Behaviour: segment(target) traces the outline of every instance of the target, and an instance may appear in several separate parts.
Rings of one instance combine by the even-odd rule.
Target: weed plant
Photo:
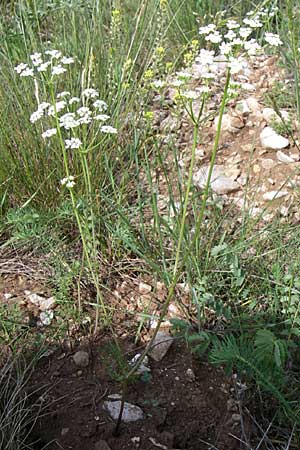
[[[57,290],[63,305],[74,281],[84,278],[93,283],[97,295],[92,304],[96,311],[95,331],[99,326],[110,326],[112,313],[105,297],[105,266],[120,267],[128,260],[135,260],[135,273],[145,272],[165,283],[168,292],[157,327],[157,332],[179,281],[189,286],[191,293],[190,321],[180,325],[189,343],[200,357],[209,352],[211,362],[223,364],[247,376],[248,382],[277,399],[279,412],[298,423],[298,410],[288,388],[297,384],[297,377],[290,376],[288,365],[297,360],[299,332],[299,256],[294,250],[299,244],[299,228],[275,222],[262,228],[246,211],[239,224],[234,210],[227,210],[212,197],[210,179],[218,150],[223,114],[227,103],[237,88],[231,77],[243,64],[241,49],[252,57],[267,44],[269,53],[281,53],[292,76],[291,85],[295,94],[288,99],[290,111],[295,108],[299,118],[299,46],[297,30],[299,7],[295,1],[185,1],[181,0],[115,1],[93,0],[64,2],[60,0],[7,1],[2,7],[0,23],[1,52],[0,117],[0,227],[2,248],[31,243],[37,252],[51,252],[57,259]],[[222,101],[216,107],[219,118],[207,183],[200,194],[192,182],[196,151],[205,123],[212,118],[205,115],[205,105],[210,99],[210,88],[214,59],[221,52],[228,63],[227,79],[222,86]],[[163,136],[155,124],[154,101],[164,111],[172,108],[163,94],[170,88],[176,90],[173,111],[177,124],[184,113],[193,127],[189,172],[186,178],[180,166],[180,154],[175,138]],[[196,92],[189,88],[191,66],[197,56],[204,67],[201,90]],[[122,373],[124,400],[127,384],[149,350],[149,345],[135,366]],[[169,202],[166,216],[161,214],[159,205],[161,180],[165,184]],[[276,95],[274,109],[286,106],[283,98]],[[243,34],[232,44],[233,36],[243,21]],[[76,306],[80,317],[83,304],[80,294]],[[208,323],[208,311],[213,317],[213,324]]]

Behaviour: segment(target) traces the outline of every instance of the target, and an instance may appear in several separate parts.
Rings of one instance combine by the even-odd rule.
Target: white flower
[[[49,107],[50,105],[50,103],[46,102],[42,102],[38,105],[38,109],[43,111]]]
[[[99,96],[99,94],[97,90],[92,88],[89,88],[85,89],[82,93],[82,95],[88,98],[95,98]]]
[[[37,109],[36,111],[31,114],[30,118],[30,122],[33,123],[34,123],[40,119],[43,115],[43,110],[41,109]]]
[[[34,66],[38,66],[43,63],[42,58],[41,59],[42,54],[40,53],[35,53],[31,55],[30,54],[31,61],[32,59],[32,63]]]
[[[65,147],[68,149],[78,149],[82,144],[82,142],[77,138],[72,138],[70,139],[66,139],[65,142]]]
[[[61,116],[59,120],[60,122],[60,126],[66,129],[67,130],[75,128],[78,126],[79,126],[79,122],[75,119],[75,114],[73,113],[67,113],[62,116]]]
[[[178,71],[180,72],[176,72],[177,77],[180,79],[190,79],[192,76],[189,72],[185,71]]]
[[[232,48],[232,43],[228,43],[222,42],[220,46],[220,53],[223,55],[227,55],[231,52]]]
[[[116,134],[117,133],[117,129],[111,126],[106,125],[105,127],[105,125],[101,127],[100,130],[101,131],[104,133],[112,134]]]
[[[209,93],[210,91],[210,90],[209,86],[208,86],[205,85],[201,86],[195,89],[199,92],[202,93]]]
[[[77,120],[79,124],[87,124],[91,123],[93,119],[92,118],[90,114],[85,114],[87,115],[84,115],[78,119]]]
[[[232,74],[236,74],[240,72],[245,66],[245,60],[244,60],[240,57],[236,58],[232,57],[229,60],[229,66]]]
[[[190,100],[194,100],[198,99],[200,95],[199,92],[194,91],[190,90],[186,91],[181,94],[182,97],[187,99]]]
[[[215,73],[207,71],[202,73],[202,78],[207,79],[214,79],[215,77]]]
[[[80,116],[83,116],[89,114],[91,114],[91,112],[89,108],[87,107],[81,107],[77,110],[77,114]]]
[[[229,40],[233,40],[237,36],[235,32],[231,30],[229,30],[224,36],[225,38]]]
[[[247,27],[241,27],[239,31],[240,36],[245,39],[250,36],[253,30],[251,28]]]
[[[66,101],[62,100],[55,103],[55,108],[53,105],[49,107],[48,114],[50,116],[55,116],[55,113],[57,113],[64,109],[65,108],[67,104]]]
[[[43,139],[51,137],[57,134],[57,129],[55,128],[51,128],[53,129],[49,129],[42,133],[42,137],[45,138]]]
[[[70,176],[63,178],[60,182],[62,186],[65,186],[70,189],[74,187],[75,183],[75,177],[71,175]]]
[[[277,46],[282,45],[282,42],[279,37],[278,34],[275,34],[266,32],[265,35],[265,40],[269,45],[279,47]]]
[[[62,91],[62,92],[57,94],[57,96],[58,100],[59,98],[63,98],[67,96],[71,95],[69,91]]]
[[[183,85],[184,84],[185,84],[183,80],[173,80],[172,82],[171,80],[171,85],[174,87],[179,87]]]
[[[239,38],[236,38],[232,40],[231,43],[233,46],[236,45],[241,45],[245,42],[243,41]]]
[[[57,59],[61,57],[62,55],[63,54],[59,51],[54,49],[55,50],[46,50],[45,53],[46,54],[50,56],[52,57],[50,58],[54,58]]]
[[[37,71],[40,72],[45,72],[51,63],[52,62],[48,61],[43,63],[38,67],[37,66]]]
[[[222,37],[220,33],[217,31],[214,32],[206,36],[205,39],[207,41],[209,41],[213,43],[220,43],[222,41]]]
[[[105,121],[109,119],[111,117],[108,115],[104,114],[100,114],[98,115],[97,115],[93,118],[96,120]]]
[[[101,111],[105,111],[108,107],[108,105],[102,100],[96,100],[93,104],[94,108],[99,109]]]
[[[29,65],[25,63],[21,63],[15,67],[14,68],[14,69],[19,75],[23,70],[27,69],[28,66]]]
[[[257,43],[255,39],[251,39],[250,41],[245,41],[244,43],[244,47],[247,52],[250,56],[253,56],[260,52],[261,48],[261,46]]]
[[[33,69],[28,67],[29,68],[27,68],[21,72],[20,76],[22,77],[33,76],[34,74],[34,73]]]
[[[165,86],[165,82],[162,80],[154,80],[152,84],[153,84],[153,86],[157,89],[161,88]]]
[[[74,63],[74,61],[75,61],[73,57],[65,57],[65,56],[61,58],[61,63],[67,65]]]
[[[80,102],[80,99],[77,97],[72,97],[69,101],[70,106],[71,104]]]
[[[234,20],[228,20],[226,25],[228,29],[231,29],[229,30],[238,28],[241,26]]]
[[[204,26],[199,28],[199,34],[208,34],[212,32],[216,29],[216,25],[214,24],[210,24],[206,26]]]
[[[211,51],[205,49],[201,49],[199,55],[195,60],[203,65],[208,65],[213,64],[215,56],[215,52],[213,50]]]
[[[67,69],[66,69],[60,65],[56,66],[53,66],[52,71],[52,76],[61,74],[67,71]]]
[[[246,18],[242,21],[247,25],[248,25],[252,28],[259,28],[263,26],[263,24],[259,21],[260,20],[256,18],[250,19]]]

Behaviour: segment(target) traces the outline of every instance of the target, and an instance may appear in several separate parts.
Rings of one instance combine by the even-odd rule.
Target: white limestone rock
[[[277,149],[281,149],[285,148],[289,146],[289,140],[286,138],[276,133],[271,127],[267,126],[267,127],[263,129],[260,135],[260,137],[261,145],[266,148]]]
[[[144,413],[141,408],[137,406],[127,402],[125,402],[122,417],[122,421],[126,423],[138,421],[144,419]],[[120,399],[116,401],[105,401],[103,405],[103,409],[108,412],[108,413],[113,420],[117,420],[120,413],[121,403]]]
[[[226,170],[225,166],[221,165],[215,165],[213,168],[210,184],[212,190],[217,194],[222,195],[230,193],[236,191],[240,188],[240,184],[233,180],[233,179],[226,175]],[[209,167],[208,165],[201,168],[195,173],[193,178],[194,182],[198,187],[202,189],[206,186],[209,171]]]

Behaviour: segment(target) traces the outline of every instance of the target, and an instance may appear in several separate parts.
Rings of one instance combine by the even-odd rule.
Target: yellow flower
[[[112,11],[112,15],[114,18],[118,18],[116,17],[120,16],[121,13],[120,10],[116,9]]]
[[[144,113],[144,117],[145,119],[150,121],[153,120],[154,116],[154,113],[151,111],[147,111]]]
[[[144,76],[145,79],[149,79],[153,78],[153,74],[154,75],[152,70],[150,69],[149,69],[145,71]]]
[[[164,47],[160,46],[161,47],[157,47],[156,51],[159,56],[162,56],[163,55],[165,51]]]

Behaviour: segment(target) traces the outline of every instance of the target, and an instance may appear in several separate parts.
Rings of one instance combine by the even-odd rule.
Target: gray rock
[[[135,405],[125,402],[122,417],[122,421],[126,423],[131,422],[138,421],[144,419],[144,414],[141,408]],[[117,401],[105,401],[103,405],[104,410],[108,412],[112,419],[117,420],[119,416],[121,405],[121,401],[119,400]]]
[[[77,367],[79,367],[84,368],[88,366],[89,362],[89,355],[87,352],[83,351],[77,351],[73,356],[73,360]]]
[[[159,331],[156,336],[154,340],[153,344],[149,352],[149,356],[156,361],[161,361],[164,357],[171,346],[173,342],[174,338],[167,333],[160,331]]]
[[[287,195],[288,195],[288,191],[277,191],[273,190],[275,191],[270,191],[265,193],[263,196],[263,200],[268,201],[272,201],[272,200],[281,198]]]
[[[231,178],[226,175],[226,168],[222,165],[214,165],[211,178],[211,189],[216,193],[220,195],[225,194],[236,191],[240,188],[240,184],[235,181]],[[209,171],[209,166],[203,166],[198,172],[194,174],[193,180],[196,185],[203,189],[206,185]]]
[[[261,116],[261,107],[258,101],[255,97],[250,97],[246,99],[246,101],[247,105],[251,112],[256,116],[260,118]]]
[[[54,312],[51,310],[41,311],[39,318],[40,318],[39,325],[42,326],[46,326],[50,325],[52,321],[54,316]]]
[[[276,161],[275,161],[270,158],[264,158],[266,159],[262,159],[261,164],[264,169],[269,170],[275,167],[276,165]]]
[[[287,111],[281,110],[280,111],[280,115],[277,114],[274,109],[270,108],[264,108],[262,113],[263,115],[263,117],[268,124],[273,123],[271,122],[275,121],[278,123],[282,122],[281,116],[285,122],[286,121],[289,119],[289,115]]]
[[[277,158],[280,162],[288,164],[290,163],[294,163],[296,161],[293,158],[279,150],[278,149],[277,154],[276,152]]]
[[[95,443],[95,450],[111,450],[109,446],[105,440],[100,440]]]
[[[147,366],[148,362],[148,358],[146,355],[143,361],[140,365],[136,371],[137,374],[142,374],[146,372],[150,373],[151,371],[151,369]],[[132,366],[134,366],[137,362],[139,359],[141,355],[141,353],[138,353],[133,357],[129,363]]]
[[[286,138],[277,134],[271,127],[267,127],[262,130],[260,137],[261,145],[266,148],[276,149],[280,149],[285,148],[289,146],[289,140]]]
[[[236,109],[236,111],[245,117],[249,115],[251,111],[246,101],[247,100],[242,100],[238,102],[235,109]]]
[[[152,291],[152,287],[146,283],[142,282],[140,282],[139,285],[139,292],[141,295],[145,295],[150,293]]]
[[[26,291],[26,294],[29,301],[36,306],[42,311],[45,311],[54,307],[57,300],[53,297],[46,298],[39,295],[35,293],[31,293],[28,291]]]
[[[244,127],[244,124],[242,120],[237,117],[233,117],[228,113],[224,113],[222,119],[222,131],[228,131],[232,133],[237,133],[240,129]],[[214,126],[215,130],[217,130],[219,118],[219,116],[216,116],[214,120]]]
[[[188,368],[185,373],[186,375],[187,380],[190,382],[194,382],[196,378],[194,371],[190,368]]]

